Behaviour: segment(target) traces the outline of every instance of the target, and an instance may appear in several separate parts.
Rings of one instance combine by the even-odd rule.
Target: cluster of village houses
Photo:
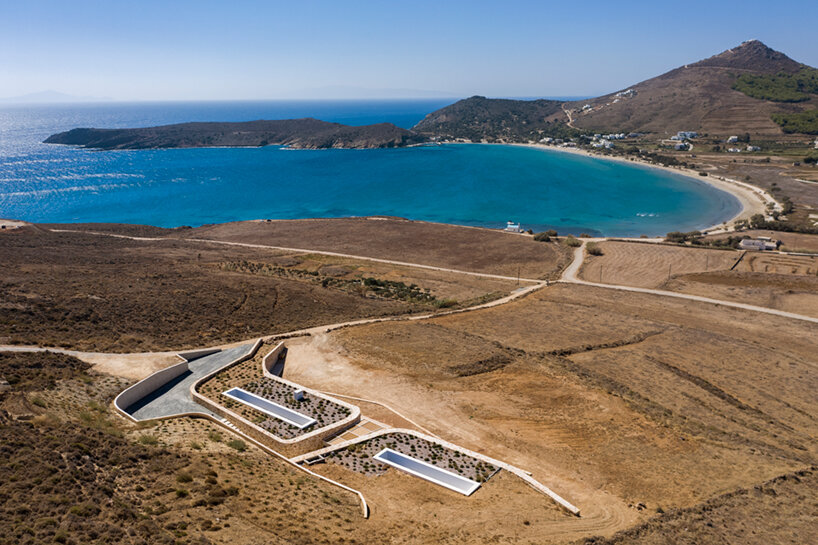
[[[739,246],[741,250],[760,251],[772,251],[777,250],[781,242],[768,237],[760,236],[754,238],[746,238],[740,241]],[[504,231],[514,233],[524,233],[525,231],[519,222],[508,221]]]
[[[690,144],[687,142],[692,139],[698,138],[699,134],[695,131],[678,131],[676,135],[670,137],[668,144],[678,151],[685,151],[690,149]],[[740,153],[744,151],[749,152],[759,152],[763,148],[753,145],[747,145],[745,149],[738,147],[733,147],[726,149],[730,153]],[[736,144],[740,141],[738,136],[730,136],[726,141],[727,144]]]
[[[752,145],[748,145],[745,150],[748,152],[755,152],[762,151],[760,147]],[[739,139],[738,136],[731,136],[725,141],[729,144],[733,144],[738,143]],[[743,151],[741,148],[734,147],[732,148],[728,148],[728,153],[739,153]]]

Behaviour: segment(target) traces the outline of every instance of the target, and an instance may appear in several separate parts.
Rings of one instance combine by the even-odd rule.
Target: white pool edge
[[[385,448],[372,458],[380,462],[415,476],[464,495],[469,496],[475,492],[482,485],[477,482],[419,459],[394,450],[390,448]],[[444,473],[459,481],[466,483],[470,483],[469,487],[459,488],[437,479],[429,475],[419,472],[383,457],[385,453],[391,453],[404,458],[408,458],[417,463],[433,470]]]
[[[247,391],[239,387],[233,387],[221,394],[244,405],[249,406],[266,414],[302,430],[317,423],[317,420],[299,412],[281,405],[271,400],[262,397]],[[308,420],[308,422],[302,425],[281,415],[265,409],[234,396],[230,392],[235,390],[240,391],[249,396],[263,401],[281,409],[282,411],[299,415]]]

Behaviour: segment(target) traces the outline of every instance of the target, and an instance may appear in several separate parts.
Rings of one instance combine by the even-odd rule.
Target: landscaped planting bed
[[[343,406],[320,397],[304,392],[302,401],[296,401],[294,395],[298,389],[284,383],[264,377],[244,384],[237,385],[242,389],[317,420],[316,424],[303,430],[226,397],[220,396],[224,401],[225,406],[247,418],[261,427],[282,438],[289,439],[338,422],[350,416],[351,410]]]
[[[480,483],[484,483],[500,469],[496,466],[435,443],[403,433],[391,433],[371,439],[325,455],[326,461],[338,464],[353,471],[373,476],[380,475],[386,472],[389,466],[372,459],[386,447]]]
[[[350,416],[351,410],[346,407],[323,398],[304,392],[302,401],[295,400],[294,393],[299,389],[279,381],[265,377],[260,377],[260,356],[230,368],[214,376],[199,388],[200,393],[282,439],[291,439],[338,422]],[[317,421],[314,425],[301,429],[226,396],[222,394],[235,386],[312,418]]]

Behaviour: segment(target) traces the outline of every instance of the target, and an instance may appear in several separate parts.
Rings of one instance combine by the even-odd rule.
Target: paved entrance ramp
[[[170,417],[190,413],[200,413],[220,418],[210,410],[197,403],[191,398],[190,391],[191,385],[201,378],[215,371],[248,354],[253,348],[252,343],[214,353],[189,362],[187,370],[123,409],[129,415],[135,420],[140,421]]]

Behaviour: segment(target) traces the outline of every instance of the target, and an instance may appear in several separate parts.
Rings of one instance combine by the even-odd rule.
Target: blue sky
[[[818,2],[813,0],[764,2],[645,1],[569,2],[527,1],[382,0],[288,1],[84,1],[0,0],[0,98],[51,89],[71,94],[109,97],[122,100],[247,99],[399,94],[406,90],[424,90],[447,96],[590,96],[617,90],[680,65],[710,56],[749,39],[758,39],[800,61],[818,67],[815,23],[818,19]]]

